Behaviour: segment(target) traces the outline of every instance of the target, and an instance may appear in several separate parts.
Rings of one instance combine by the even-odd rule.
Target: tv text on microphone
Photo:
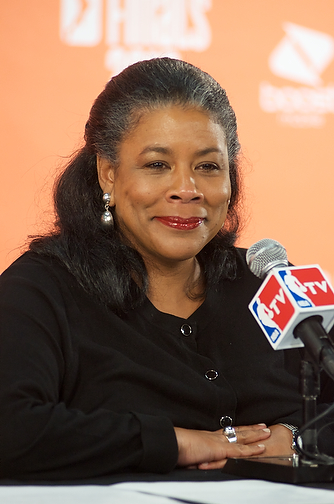
[[[280,350],[305,346],[314,362],[319,365],[334,379],[334,347],[327,333],[332,327],[334,323],[334,292],[320,267],[316,265],[297,267],[293,266],[289,267],[285,249],[280,243],[269,239],[264,239],[251,246],[247,252],[246,259],[250,269],[255,275],[261,278],[267,275],[263,283],[249,304],[249,308],[272,347],[276,350]]]
[[[251,311],[273,348],[278,350],[304,346],[300,339],[294,337],[293,330],[299,322],[313,315],[320,315],[322,319],[322,324],[325,330],[329,331],[334,323],[334,292],[325,277],[320,267],[316,265],[303,267],[275,268],[267,277],[259,290],[249,305]]]
[[[295,338],[293,331],[299,322],[313,315],[320,315],[322,319],[322,324],[325,330],[329,331],[334,323],[334,292],[318,265],[310,265],[312,266],[275,268],[268,275],[249,305],[250,310],[270,343],[275,350],[285,349],[304,346],[300,338]]]

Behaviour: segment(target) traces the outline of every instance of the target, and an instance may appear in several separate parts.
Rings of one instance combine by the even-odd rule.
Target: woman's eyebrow
[[[203,156],[208,154],[213,153],[223,154],[223,152],[220,148],[214,147],[208,147],[210,148],[201,149],[195,152],[195,155],[198,156]]]
[[[147,154],[145,153],[151,152],[155,152],[163,154],[172,154],[171,148],[153,145],[152,146],[148,146],[143,149],[140,153],[140,155]],[[209,147],[207,148],[198,150],[195,152],[195,156],[201,156],[213,153],[223,154],[223,152],[220,148],[214,147]]]
[[[143,149],[140,153],[140,155],[142,155],[151,152],[155,152],[163,154],[171,154],[172,150],[166,147],[165,147],[153,145],[152,146],[148,146]]]

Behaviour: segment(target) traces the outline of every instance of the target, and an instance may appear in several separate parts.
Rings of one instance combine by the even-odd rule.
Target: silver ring
[[[229,443],[236,443],[237,441],[237,435],[234,427],[230,426],[226,426],[223,430],[223,434],[227,439]]]

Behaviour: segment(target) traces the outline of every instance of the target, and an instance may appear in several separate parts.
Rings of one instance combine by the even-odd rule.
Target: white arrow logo
[[[283,24],[283,28],[286,33],[285,36],[271,54],[269,60],[269,66],[272,72],[278,76],[311,86],[319,86],[323,83],[320,75],[334,57],[334,39],[330,35],[311,29],[288,22]]]

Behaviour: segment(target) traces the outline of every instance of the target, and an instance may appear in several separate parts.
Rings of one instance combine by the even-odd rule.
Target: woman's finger
[[[267,426],[265,423],[260,423],[258,424],[246,425],[238,426],[234,426],[234,427],[237,432],[253,430],[260,430],[268,427]]]
[[[252,446],[246,445],[241,445],[237,444],[233,445],[231,443],[231,448],[226,450],[226,458],[219,460],[212,461],[198,464],[198,469],[204,470],[219,469],[224,467],[226,463],[228,458],[245,458],[249,457],[263,454],[265,448],[265,444],[260,444]]]
[[[268,439],[270,437],[271,433],[270,429],[268,427],[258,430],[244,430],[240,431],[236,430],[237,443],[245,445],[258,442],[259,441]]]
[[[255,429],[251,425],[247,430],[244,426],[240,428],[238,427],[232,428],[228,428],[233,432],[217,431],[216,432],[218,436],[222,433],[227,442],[233,443],[246,444],[256,443],[260,441],[268,439],[270,437],[271,433],[270,429],[262,426],[266,424],[262,424],[261,428]]]

